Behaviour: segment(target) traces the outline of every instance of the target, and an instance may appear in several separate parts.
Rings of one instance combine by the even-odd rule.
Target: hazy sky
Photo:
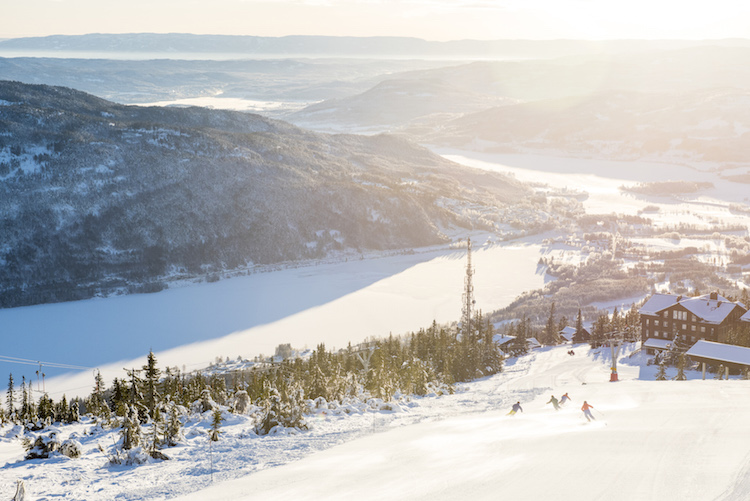
[[[738,37],[750,38],[750,3],[746,0],[716,0],[697,2],[677,0],[318,0],[1,0],[0,38],[62,34],[151,32],[156,33],[178,32],[183,33],[281,36],[297,34],[374,36],[383,35],[410,36],[432,40],[522,38],[529,39],[579,38],[598,39],[625,38],[674,38],[689,39]]]

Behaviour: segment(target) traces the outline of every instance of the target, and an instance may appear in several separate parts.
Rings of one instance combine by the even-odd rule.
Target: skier
[[[567,393],[566,393],[561,397],[560,402],[561,405],[566,403],[567,401],[571,400]]]
[[[595,419],[590,410],[591,409],[593,409],[593,406],[592,406],[585,401],[584,401],[583,405],[581,409],[584,413],[584,415],[589,423],[592,419],[596,420]]]
[[[559,410],[560,409],[558,401],[554,396],[553,394],[550,399],[547,403],[552,403],[555,410]]]
[[[510,415],[514,415],[520,410],[522,413],[523,411],[523,410],[520,404],[520,401],[513,404],[511,411],[507,414]]]

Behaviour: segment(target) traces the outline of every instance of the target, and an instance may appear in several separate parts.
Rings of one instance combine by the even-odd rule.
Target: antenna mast
[[[473,335],[472,323],[473,307],[475,303],[474,296],[473,278],[474,270],[471,263],[471,241],[469,237],[467,240],[467,261],[466,274],[464,282],[464,292],[462,297],[463,301],[462,314],[462,328],[464,336],[469,336]]]

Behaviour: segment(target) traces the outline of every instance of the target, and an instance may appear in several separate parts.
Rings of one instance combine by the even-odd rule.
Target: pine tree
[[[86,406],[89,414],[106,419],[110,418],[111,412],[104,395],[105,387],[104,380],[99,371],[96,372],[95,379],[95,385],[92,393],[87,400]]]
[[[68,416],[68,423],[77,422],[80,420],[79,404],[78,400],[74,400],[71,404],[70,409]]]
[[[147,360],[147,364],[142,367],[145,374],[144,381],[144,404],[148,411],[150,417],[153,418],[156,411],[158,402],[160,397],[158,390],[159,379],[161,372],[157,367],[156,362],[156,358],[152,350],[150,351]]]
[[[219,440],[220,430],[223,419],[221,411],[218,407],[213,411],[213,417],[210,434],[209,433],[210,440],[215,442]]]
[[[678,372],[674,379],[680,381],[688,380],[684,371],[686,364],[686,359],[684,353],[680,353],[677,360],[677,366]]]
[[[12,372],[9,377],[9,381],[8,386],[6,397],[7,409],[7,413],[11,421],[13,421],[15,414],[15,405],[14,407],[15,399],[15,395],[14,382]]]
[[[170,402],[168,413],[169,417],[165,430],[164,435],[165,442],[168,447],[174,447],[182,437],[182,422],[180,421],[179,410],[177,406],[174,402]]]
[[[655,379],[658,381],[663,381],[667,380],[666,369],[666,363],[663,357],[662,357],[659,364],[659,368],[656,375]]]
[[[113,381],[112,400],[112,408],[114,409],[115,415],[122,417],[127,416],[129,406],[128,401],[127,390],[123,381],[115,377]]]
[[[51,423],[54,418],[55,414],[54,407],[55,409],[54,403],[46,393],[39,399],[38,410],[38,416],[42,421]]]
[[[123,440],[123,449],[130,449],[140,446],[142,439],[142,434],[138,412],[134,406],[130,406],[128,409],[128,415],[124,418],[121,433]]]
[[[582,313],[580,307],[578,310],[576,322],[576,331],[573,338],[573,343],[581,343],[585,341],[585,336],[582,318]]]
[[[557,328],[557,324],[555,320],[555,303],[554,300],[551,304],[548,319],[544,331],[544,336],[542,342],[545,344],[559,344],[559,334]]]

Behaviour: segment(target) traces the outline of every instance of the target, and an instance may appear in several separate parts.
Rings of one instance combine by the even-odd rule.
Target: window
[[[682,324],[682,330],[687,330],[687,324]]]
[[[646,324],[647,326],[650,325],[650,319],[646,319]]]
[[[660,325],[660,321],[659,320],[655,320],[655,323],[654,321],[655,326],[659,326]]]
[[[700,328],[700,332],[703,333],[707,332],[706,331],[706,327],[705,326],[701,326]]]
[[[696,342],[696,340],[695,336],[691,336],[691,339],[690,337],[692,343]]]
[[[668,313],[670,312],[666,311],[663,313],[663,317],[666,318],[668,318]]]
[[[696,316],[695,315],[691,315],[691,320],[692,322],[696,322],[697,320]]]
[[[673,310],[673,319],[678,319],[678,312],[677,310]]]
[[[697,328],[695,325],[691,325],[691,330],[692,332],[696,332]]]

